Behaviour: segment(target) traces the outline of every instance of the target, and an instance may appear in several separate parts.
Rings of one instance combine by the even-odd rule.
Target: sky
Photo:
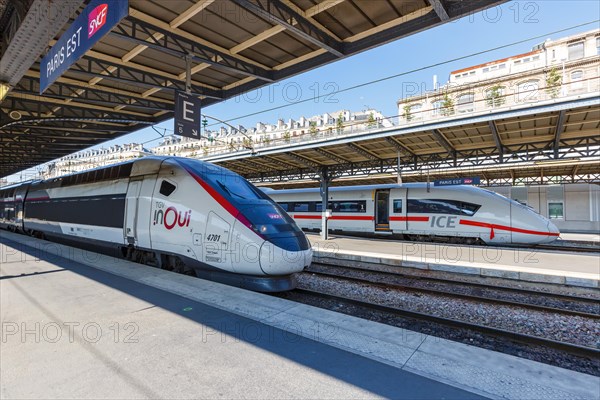
[[[428,90],[433,89],[433,75],[437,75],[439,84],[446,83],[451,71],[529,51],[547,38],[555,39],[598,28],[600,15],[600,3],[596,0],[543,0],[539,1],[510,1],[499,6],[488,9],[341,60],[203,109],[206,114],[228,122],[233,125],[255,126],[257,122],[274,123],[280,118],[287,120],[346,109],[356,111],[371,108],[379,110],[386,116],[394,116],[398,114],[396,102],[403,97],[414,95],[416,88]],[[159,144],[161,138],[156,131],[149,127],[94,147],[105,147],[115,144],[134,143],[145,143],[145,147],[153,147]],[[331,94],[335,91],[398,74],[404,75],[343,93]],[[155,126],[161,131],[172,133],[174,122],[170,119]],[[287,107],[244,118],[243,116],[279,106]],[[597,22],[558,33],[553,32],[593,21]],[[515,43],[521,43],[477,55],[471,55]],[[8,181],[19,180],[21,174],[15,174]],[[292,103],[305,99],[310,100],[299,104]],[[462,57],[467,57],[460,60],[447,62]],[[422,70],[410,73],[417,68]],[[327,95],[320,98],[314,95]]]

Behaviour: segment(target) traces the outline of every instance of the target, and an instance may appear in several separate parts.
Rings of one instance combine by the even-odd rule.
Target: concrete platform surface
[[[591,243],[596,244],[600,244],[600,233],[561,233],[559,239],[560,240],[576,242]]]
[[[330,235],[328,241],[323,241],[318,234],[308,234],[317,260],[321,257],[343,259],[424,269],[516,279],[538,282],[564,284],[588,287],[600,287],[600,257],[593,253],[577,253],[566,250],[558,251],[517,248],[512,249],[487,246],[474,246],[432,243],[415,243],[400,241]]]
[[[1,252],[0,309],[2,325],[0,393],[2,398],[384,398],[428,399],[504,398],[525,399],[595,399],[600,397],[598,378],[333,312],[164,271],[64,246],[3,232],[0,238]]]

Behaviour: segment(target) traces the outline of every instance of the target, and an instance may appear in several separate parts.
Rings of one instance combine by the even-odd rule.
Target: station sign
[[[40,95],[44,92],[55,80],[68,70],[70,66],[80,59],[91,47],[121,21],[128,13],[129,9],[128,0],[92,0],[42,59],[40,67]]]
[[[200,138],[201,108],[201,100],[194,96],[185,92],[179,91],[175,91],[175,99],[174,132],[178,135],[198,139]]]
[[[461,178],[449,179],[435,180],[434,182],[434,186],[439,186],[462,185],[479,185],[480,183],[480,177],[470,177],[468,178]]]

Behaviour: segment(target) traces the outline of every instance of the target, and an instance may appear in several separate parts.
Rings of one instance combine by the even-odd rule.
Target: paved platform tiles
[[[315,260],[335,259],[441,271],[513,279],[536,282],[563,284],[586,287],[600,287],[600,259],[598,254],[563,251],[534,250],[521,248],[511,249],[486,246],[474,246],[425,243],[417,243],[380,239],[375,239],[330,235],[329,240],[323,241],[318,234],[307,234],[315,251]]]
[[[0,240],[2,245],[0,291],[0,307],[4,335],[0,360],[2,398],[158,398],[368,398],[381,397],[423,399],[509,398],[522,399],[599,398],[600,392],[595,377],[324,310],[95,254],[76,249],[2,232]],[[24,336],[6,333],[16,326],[31,330]],[[39,341],[35,341],[35,323],[40,323]],[[55,341],[58,324],[62,337]]]

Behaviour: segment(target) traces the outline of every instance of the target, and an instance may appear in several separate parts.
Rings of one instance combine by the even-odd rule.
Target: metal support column
[[[321,232],[321,236],[322,240],[328,240],[328,222],[327,218],[328,196],[329,184],[331,179],[327,167],[323,167],[320,172],[320,192],[322,200],[322,217],[321,219],[322,223]]]

